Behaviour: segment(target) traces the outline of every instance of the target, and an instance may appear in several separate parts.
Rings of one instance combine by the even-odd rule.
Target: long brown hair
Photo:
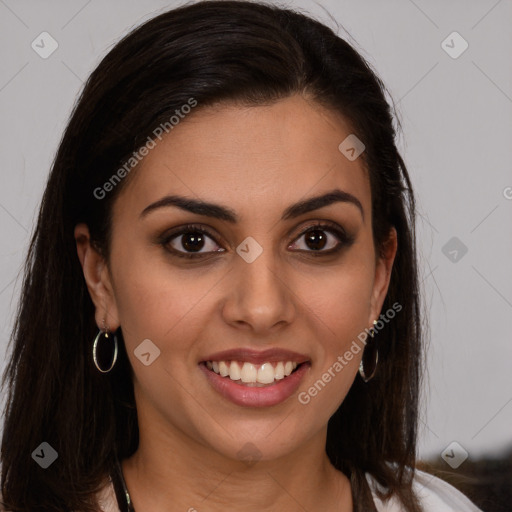
[[[52,166],[26,262],[22,292],[11,341],[13,349],[1,384],[9,388],[1,450],[3,499],[11,511],[96,511],[95,495],[116,460],[131,456],[138,447],[138,429],[131,370],[119,329],[120,355],[113,372],[101,375],[92,364],[91,345],[97,331],[93,308],[76,252],[73,227],[81,221],[88,225],[93,243],[108,260],[112,205],[123,186],[123,180],[101,199],[95,194],[153,133],[156,127],[194,97],[198,109],[221,101],[260,105],[300,93],[345,117],[367,148],[362,155],[371,183],[374,246],[380,250],[392,225],[398,233],[398,248],[383,312],[399,302],[403,309],[376,337],[379,343],[379,367],[376,376],[366,384],[357,377],[340,408],[329,421],[326,451],[333,465],[350,477],[357,512],[375,510],[364,475],[368,471],[412,512],[421,510],[410,484],[416,461],[417,407],[422,363],[422,341],[414,228],[415,216],[414,196],[407,170],[395,144],[394,118],[385,97],[385,87],[365,60],[344,40],[321,23],[292,10],[252,2],[234,1],[207,1],[181,7],[152,18],[122,39],[103,59],[88,80],[72,114]],[[58,453],[58,460],[45,470],[31,460],[31,452],[43,442],[49,443]]]

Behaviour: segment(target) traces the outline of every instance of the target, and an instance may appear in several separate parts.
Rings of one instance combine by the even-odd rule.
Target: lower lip
[[[221,395],[237,405],[248,407],[269,407],[279,404],[283,402],[295,393],[310,366],[310,363],[303,363],[291,374],[287,377],[272,384],[264,387],[255,387],[244,385],[232,380],[228,377],[223,377],[208,369],[203,362],[199,366],[214,389]]]

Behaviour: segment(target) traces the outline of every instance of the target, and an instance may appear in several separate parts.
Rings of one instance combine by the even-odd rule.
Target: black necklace
[[[115,466],[114,470],[112,474],[112,480],[117,501],[120,512],[135,512],[124,478],[121,465],[118,459],[116,458]]]

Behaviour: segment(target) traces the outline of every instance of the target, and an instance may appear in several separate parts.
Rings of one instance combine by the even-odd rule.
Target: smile
[[[269,349],[262,351],[258,351],[250,349],[234,349],[208,355],[201,360],[198,365],[210,386],[223,398],[239,406],[250,407],[271,407],[282,403],[296,393],[301,383],[311,367],[311,361],[307,355],[280,349]]]

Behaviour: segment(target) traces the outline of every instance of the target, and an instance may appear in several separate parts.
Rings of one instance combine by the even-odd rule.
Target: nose
[[[223,305],[222,312],[224,319],[228,324],[251,331],[255,334],[270,334],[292,323],[296,312],[296,297],[292,290],[292,285],[284,270],[284,266],[279,263],[270,249],[265,250],[253,261],[249,263],[239,256],[235,257],[234,266],[229,275],[229,293]]]

